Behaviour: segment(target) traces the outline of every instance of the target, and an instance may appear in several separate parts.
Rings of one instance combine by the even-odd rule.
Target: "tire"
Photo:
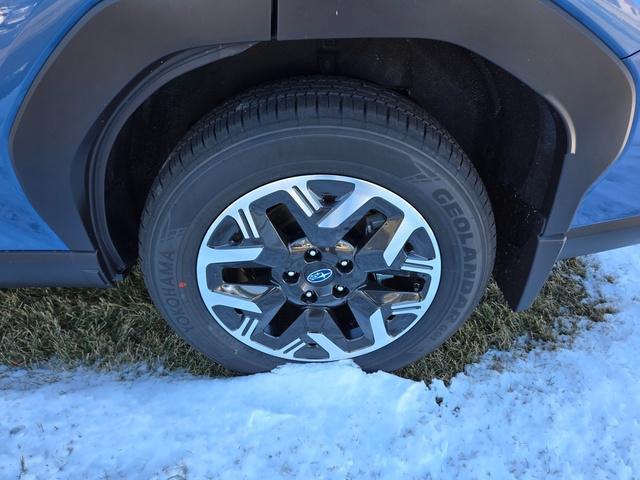
[[[248,373],[267,371],[285,362],[323,361],[350,357],[366,371],[393,371],[433,351],[461,326],[483,295],[495,257],[495,226],[489,199],[476,171],[455,140],[421,108],[398,94],[361,81],[326,77],[302,77],[257,87],[225,103],[196,124],[169,156],[149,193],[140,228],[140,248],[144,277],[152,299],[175,331],[206,356],[232,370]],[[312,247],[330,236],[344,239],[332,246],[318,245],[317,253],[324,263],[313,264]],[[358,211],[348,210],[346,197],[369,199]],[[411,237],[398,236],[403,222],[410,226]],[[343,273],[341,262],[353,270]],[[356,192],[371,192],[358,198]]]

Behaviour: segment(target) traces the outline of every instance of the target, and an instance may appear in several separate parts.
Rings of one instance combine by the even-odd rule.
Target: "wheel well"
[[[189,128],[210,110],[228,98],[254,85],[293,76],[318,74],[346,76],[366,80],[402,93],[420,105],[442,124],[460,144],[477,169],[489,193],[496,220],[498,247],[496,262],[497,272],[506,271],[517,259],[518,251],[531,237],[539,234],[550,209],[567,144],[563,121],[552,106],[541,96],[507,72],[466,49],[441,41],[408,39],[349,39],[324,41],[313,40],[259,43],[244,52],[201,67],[179,76],[156,91],[130,117],[120,132],[109,156],[104,187],[106,215],[110,237],[126,265],[134,264],[137,255],[137,236],[139,220],[150,186],[170,152]]]

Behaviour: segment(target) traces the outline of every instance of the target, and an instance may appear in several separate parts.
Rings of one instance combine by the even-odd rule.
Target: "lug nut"
[[[317,296],[315,292],[311,291],[305,291],[302,296],[302,300],[306,303],[313,303],[317,300]]]
[[[299,275],[297,272],[293,271],[288,271],[283,274],[283,280],[288,283],[295,283],[298,281]]]
[[[334,296],[338,297],[342,297],[348,294],[348,289],[345,287],[341,285],[336,285],[333,290]]]
[[[321,255],[319,251],[317,249],[313,248],[308,250],[305,254],[305,259],[307,262],[318,261],[321,259]]]
[[[350,272],[353,268],[353,263],[349,260],[345,259],[338,261],[337,268],[338,270],[344,273],[346,273]]]

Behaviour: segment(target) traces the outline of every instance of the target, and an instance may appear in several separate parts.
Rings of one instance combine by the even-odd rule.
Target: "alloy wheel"
[[[233,202],[213,221],[200,246],[196,268],[200,295],[213,319],[231,335],[249,347],[277,357],[305,362],[337,360],[356,357],[381,349],[405,334],[425,315],[437,292],[441,273],[441,257],[436,238],[428,223],[414,207],[398,195],[376,184],[351,177],[332,175],[306,175],[279,180],[257,188]]]

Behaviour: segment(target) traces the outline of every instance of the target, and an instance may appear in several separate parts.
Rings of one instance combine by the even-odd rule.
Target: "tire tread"
[[[163,191],[183,174],[202,151],[233,141],[238,137],[251,135],[256,129],[284,120],[297,120],[314,116],[318,118],[339,116],[344,121],[351,118],[386,127],[390,133],[402,132],[405,138],[412,138],[426,153],[435,154],[473,198],[487,237],[484,282],[488,281],[494,263],[496,246],[496,228],[490,200],[484,185],[472,163],[451,135],[421,107],[397,93],[362,81],[337,77],[299,77],[262,85],[251,89],[223,103],[197,122],[176,146],[161,169],[150,190],[143,212],[139,229],[139,251],[145,277],[148,273],[145,262],[150,244],[151,226],[158,210]],[[477,304],[482,294],[481,290],[473,301]]]

